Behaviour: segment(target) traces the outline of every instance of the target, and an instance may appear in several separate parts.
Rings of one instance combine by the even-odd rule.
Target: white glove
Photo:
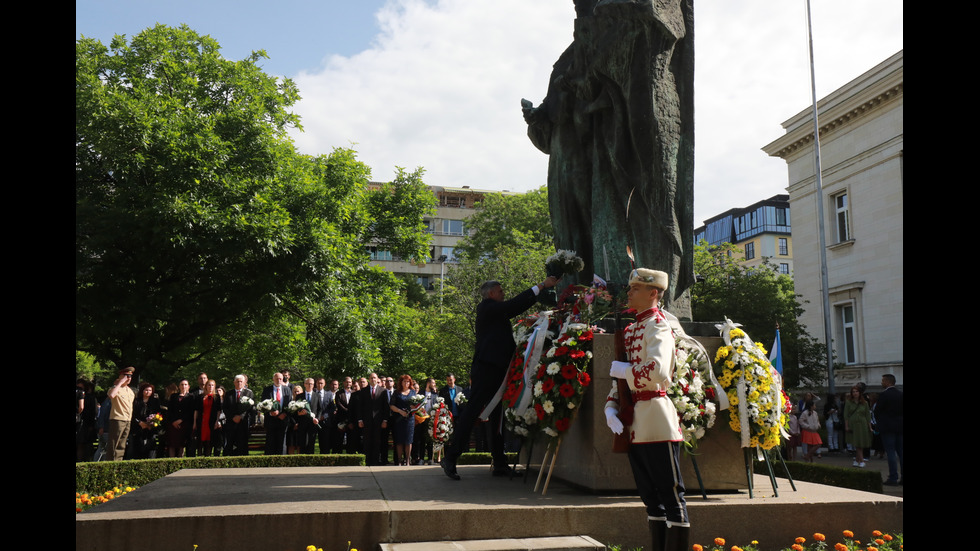
[[[610,376],[614,378],[625,379],[627,378],[627,375],[630,371],[631,365],[629,362],[617,361],[613,361],[611,365],[610,372]]]
[[[613,433],[618,434],[622,434],[624,427],[622,421],[618,418],[616,410],[612,408],[608,408],[604,410],[605,412],[606,420],[607,424]]]

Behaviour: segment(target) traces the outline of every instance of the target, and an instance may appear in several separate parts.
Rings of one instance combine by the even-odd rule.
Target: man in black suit
[[[315,450],[316,439],[318,434],[320,419],[320,404],[318,395],[314,389],[315,381],[312,377],[304,379],[304,394],[300,397],[307,402],[307,413],[298,415],[297,439],[297,443],[300,449],[300,453],[307,454],[313,454]]]
[[[334,395],[334,391],[340,387],[336,380],[332,381],[330,390],[326,388],[326,382],[325,378],[321,377],[316,380],[313,400],[310,407],[317,412],[318,424],[317,437],[319,441],[320,454],[326,454],[331,453],[332,440],[336,431]]]
[[[475,422],[496,394],[504,380],[510,362],[516,348],[510,320],[532,306],[541,290],[554,287],[558,280],[550,275],[541,285],[537,285],[508,300],[504,301],[504,292],[498,281],[488,281],[481,286],[480,293],[483,299],[477,307],[475,351],[471,367],[472,396],[467,396],[468,403],[456,420],[452,440],[442,464],[445,474],[455,480],[459,480],[456,465],[457,460],[469,443],[470,434]],[[503,448],[503,440],[501,430],[501,408],[498,401],[489,415],[488,435],[494,467],[493,474],[497,476],[510,474]]]
[[[454,374],[450,373],[446,379],[446,384],[443,388],[439,390],[439,396],[443,398],[446,406],[455,418],[458,413],[458,407],[455,401],[457,395],[463,390],[455,385],[456,379]]]
[[[252,391],[245,387],[245,375],[240,374],[235,376],[232,390],[226,393],[222,407],[226,417],[226,422],[224,426],[225,444],[225,456],[243,456],[248,455],[249,422],[250,414],[254,407],[254,395]],[[248,398],[253,403],[242,403],[242,397]]]
[[[381,451],[382,447],[381,440],[383,429],[387,428],[387,424],[390,412],[387,394],[376,373],[371,373],[368,386],[359,391],[357,402],[358,410],[358,426],[362,432],[362,442],[368,466],[375,466],[381,463]]]
[[[273,375],[273,384],[263,389],[262,400],[273,399],[276,403],[273,410],[265,415],[266,442],[265,455],[282,455],[284,451],[286,430],[287,426],[285,408],[291,400],[292,394],[291,388],[283,383],[283,374],[276,371]]]
[[[336,391],[334,396],[335,410],[335,424],[339,427],[342,423],[345,428],[337,430],[332,446],[333,453],[341,453],[342,450],[349,454],[354,453],[354,439],[352,425],[355,420],[354,412],[350,409],[354,396],[352,388],[353,381],[351,377],[346,377],[344,381],[344,388]],[[346,436],[346,447],[344,447],[345,434]]]
[[[879,395],[874,412],[877,428],[880,432],[884,448],[886,452],[889,471],[888,477],[884,485],[904,485],[904,400],[903,393],[895,387],[897,378],[892,374],[886,374],[882,376],[881,383],[884,389]]]

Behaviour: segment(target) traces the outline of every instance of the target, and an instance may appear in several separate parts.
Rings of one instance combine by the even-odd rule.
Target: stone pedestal
[[[581,407],[570,428],[563,436],[553,476],[585,489],[598,492],[636,489],[627,455],[612,452],[613,435],[606,425],[603,409],[612,382],[607,370],[614,358],[614,337],[609,334],[596,334],[593,349],[592,383],[586,393]],[[733,490],[747,488],[743,458],[738,439],[728,426],[728,410],[719,413],[714,427],[710,429],[695,451],[705,490]],[[682,450],[681,459],[684,480],[688,495],[699,494],[698,482],[690,459]],[[723,341],[717,337],[696,337],[712,357]],[[532,464],[539,464],[547,446],[540,442],[535,444]]]

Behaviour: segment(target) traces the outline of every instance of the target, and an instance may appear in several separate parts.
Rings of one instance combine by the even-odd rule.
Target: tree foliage
[[[476,212],[464,222],[467,233],[472,234],[463,238],[456,247],[460,255],[473,259],[483,256],[493,257],[496,251],[522,249],[539,250],[545,248],[553,250],[553,232],[550,219],[547,192],[547,188],[543,187],[523,194],[506,195],[502,194],[489,194],[483,197]]]
[[[255,351],[254,359],[265,357],[254,337],[302,324],[302,331],[326,309],[339,321],[354,315],[363,325],[371,310],[345,308],[396,293],[395,284],[372,287],[364,244],[375,241],[404,256],[420,256],[428,247],[421,216],[432,209],[433,199],[421,180],[422,169],[409,173],[399,168],[395,180],[378,191],[367,191],[370,172],[351,149],[337,149],[327,156],[298,155],[285,132],[300,121],[288,110],[300,96],[293,82],[265,75],[256,63],[266,55],[260,51],[239,62],[222,58],[216,41],[186,28],[157,25],[130,40],[117,35],[108,47],[85,37],[76,42],[76,347],[104,362],[147,368],[158,376],[171,374],[229,345]],[[345,287],[348,281],[367,282],[365,287]],[[282,362],[296,355],[291,345]],[[283,320],[281,309],[297,319]]]
[[[730,243],[711,248],[703,241],[695,247],[695,271],[699,279],[692,288],[693,318],[698,321],[719,321],[726,317],[743,325],[753,340],[764,343],[767,348],[774,342],[777,323],[780,331],[784,364],[784,383],[789,387],[818,384],[824,377],[822,358],[822,346],[806,332],[806,326],[798,321],[805,304],[795,292],[792,277],[780,273],[768,262],[750,269],[740,263],[742,251]]]

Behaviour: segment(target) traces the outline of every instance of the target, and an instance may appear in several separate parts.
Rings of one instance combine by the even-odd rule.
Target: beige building
[[[903,137],[904,107],[903,50],[818,101],[820,133],[825,236],[834,349],[839,367],[836,372],[837,386],[846,388],[854,382],[864,381],[874,388],[884,373],[895,373],[900,385],[903,380],[904,304],[903,263],[904,228]],[[795,253],[795,289],[810,302],[802,319],[813,336],[823,341],[824,327],[822,307],[812,112],[808,107],[782,124],[786,134],[763,148],[764,152],[787,161]]]
[[[392,255],[392,253],[374,246],[367,247],[371,257],[370,265],[377,265],[397,274],[408,274],[414,276],[417,282],[430,291],[434,291],[437,280],[444,275],[447,264],[456,263],[455,249],[456,243],[465,236],[463,221],[474,213],[479,203],[485,195],[496,193],[510,194],[513,192],[473,189],[468,186],[458,187],[428,186],[437,199],[437,211],[435,215],[424,219],[428,232],[432,234],[432,243],[429,257],[426,262],[411,263],[407,260]]]

